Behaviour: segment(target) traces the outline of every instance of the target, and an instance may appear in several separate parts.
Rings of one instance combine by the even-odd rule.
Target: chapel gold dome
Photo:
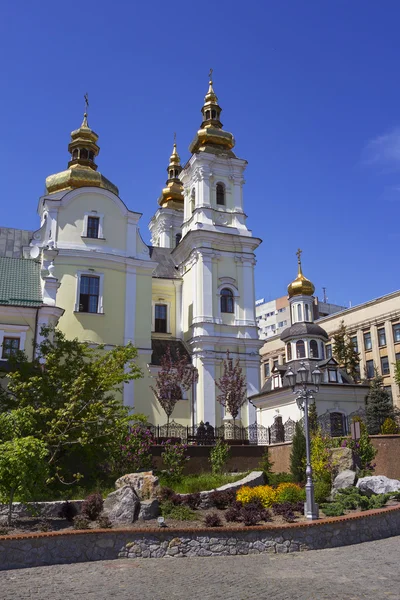
[[[298,261],[298,274],[296,278],[293,282],[289,284],[288,288],[288,292],[289,298],[296,296],[305,295],[312,296],[315,291],[315,287],[313,283],[303,275],[302,271],[301,262],[301,250],[297,251]]]

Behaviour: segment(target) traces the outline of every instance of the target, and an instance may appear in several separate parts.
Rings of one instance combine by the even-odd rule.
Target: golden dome
[[[315,287],[311,281],[304,276],[302,272],[301,261],[301,255],[302,251],[300,249],[296,252],[298,259],[298,274],[296,278],[288,287],[288,294],[290,299],[295,296],[304,295],[312,296],[315,291]]]
[[[213,82],[211,78],[212,74],[212,68],[210,72],[209,88],[205,97],[204,104],[201,110],[203,117],[203,121],[194,139],[189,148],[191,153],[208,150],[208,146],[227,151],[234,156],[231,151],[235,144],[234,138],[232,134],[223,130],[223,126],[220,120],[220,115],[222,110],[218,103],[218,99],[213,88]]]
[[[173,145],[173,149],[167,169],[168,174],[168,178],[166,182],[166,186],[162,191],[161,195],[158,201],[160,206],[165,207],[179,209],[183,210],[184,206],[183,185],[179,179],[179,175],[182,171],[182,167],[180,163],[180,158],[177,152],[176,140]]]
[[[85,111],[82,125],[71,133],[71,141],[69,144],[68,149],[71,155],[71,159],[68,164],[68,169],[59,173],[51,175],[46,178],[46,187],[47,193],[51,193],[83,187],[97,187],[106,189],[117,195],[119,194],[118,188],[98,171],[97,173],[97,166],[94,160],[99,153],[100,149],[97,144],[98,136],[88,125],[87,114]]]

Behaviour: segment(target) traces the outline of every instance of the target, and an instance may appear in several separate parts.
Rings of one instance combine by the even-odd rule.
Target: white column
[[[210,173],[208,167],[200,167],[198,170],[198,179],[199,177],[198,186],[198,198],[196,198],[196,206],[204,206],[208,207],[211,203],[210,194]]]
[[[254,270],[255,260],[252,258],[243,258],[243,265],[242,269],[243,285],[242,295],[243,299],[243,318],[246,325],[255,325],[255,309],[254,286]]]
[[[207,253],[201,252],[201,259],[199,263],[200,270],[199,277],[200,275],[199,284],[202,295],[202,308],[201,315],[203,321],[213,321],[213,266],[212,264],[213,252]]]
[[[175,291],[175,295],[176,313],[175,317],[176,327],[176,338],[183,338],[182,314],[182,281],[174,281]]]
[[[372,354],[374,363],[374,367],[378,369],[379,373],[381,373],[380,354],[379,350],[379,346],[377,330],[377,326],[375,325],[371,325],[370,329],[372,346]]]
[[[201,361],[201,369],[203,382],[202,389],[203,394],[204,422],[209,422],[214,428],[216,424],[216,397],[215,374],[215,363],[213,359],[208,360],[203,358]]]
[[[394,383],[395,371],[395,366],[396,360],[394,343],[393,332],[392,324],[390,320],[386,320],[384,324],[385,327],[386,341],[388,356],[390,372],[390,377],[393,383],[391,383],[393,403],[395,404],[396,397],[398,392],[398,386]]]
[[[126,233],[127,237],[126,244],[127,255],[130,257],[135,257],[137,253],[137,220],[132,218],[128,216]]]
[[[233,198],[234,208],[235,212],[242,212],[242,188],[243,178],[240,176],[234,176],[233,179]]]
[[[136,306],[136,268],[130,265],[126,265],[126,279],[125,302],[124,329],[124,346],[130,342],[135,346],[135,328]],[[124,404],[134,409],[134,382],[132,379],[129,383],[124,383],[123,394],[123,400]]]

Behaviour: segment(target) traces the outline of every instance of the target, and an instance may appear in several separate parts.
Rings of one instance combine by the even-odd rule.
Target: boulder
[[[400,491],[400,482],[399,480],[387,478],[386,476],[369,476],[358,479],[357,486],[364,495],[370,496],[374,494],[381,494],[391,492],[395,492]]]
[[[141,501],[140,505],[140,509],[138,518],[144,520],[156,519],[160,514],[160,510],[159,501],[156,499]]]
[[[347,488],[355,485],[356,477],[356,472],[348,469],[339,473],[334,480],[332,487],[331,497],[334,498],[338,490]]]
[[[115,485],[117,490],[125,486],[129,486],[133,488],[140,500],[152,499],[156,498],[159,490],[159,481],[152,471],[143,472],[126,474],[116,480]]]
[[[125,486],[109,494],[104,501],[103,512],[112,522],[123,523],[132,523],[137,519],[140,508],[140,500],[131,486]]]
[[[354,464],[353,453],[351,449],[347,447],[340,447],[338,448],[333,448],[331,452],[331,460],[334,471],[337,474],[347,470],[354,470]]]

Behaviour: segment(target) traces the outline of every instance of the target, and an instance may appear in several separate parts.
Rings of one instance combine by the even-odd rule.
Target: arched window
[[[214,110],[212,110],[212,119],[216,119],[216,111]]]
[[[206,120],[209,120],[210,118],[210,111],[208,111],[210,110],[206,111]]]
[[[297,359],[305,358],[306,357],[305,350],[305,345],[303,340],[298,340],[296,343],[296,355]]]
[[[318,349],[318,344],[316,340],[311,340],[310,343],[310,358],[318,358],[319,354]]]
[[[72,155],[72,159],[75,160],[73,159],[78,159],[78,149],[74,149]]]
[[[298,304],[297,307],[297,318],[298,322],[302,321],[302,308],[301,304]]]
[[[84,148],[80,150],[80,158],[83,159],[88,159],[88,150]]]
[[[175,170],[174,177],[177,178],[178,178],[179,172],[178,174],[178,170]]]
[[[234,302],[233,293],[229,288],[225,288],[221,290],[221,312],[226,313],[234,313]]]
[[[307,304],[305,304],[305,321],[310,321],[310,312],[309,305]]]
[[[221,183],[217,183],[216,188],[216,201],[217,205],[225,205],[225,188],[223,184]]]
[[[175,246],[177,246],[181,240],[182,239],[182,235],[181,233],[177,233],[175,236]]]
[[[292,353],[291,344],[290,342],[286,344],[287,355],[287,359],[288,361],[292,360]]]
[[[170,179],[172,179],[174,175],[173,170],[171,170],[170,169],[169,174]]]
[[[94,153],[93,151],[89,151],[88,156],[90,161],[91,159],[93,162],[94,158]]]

